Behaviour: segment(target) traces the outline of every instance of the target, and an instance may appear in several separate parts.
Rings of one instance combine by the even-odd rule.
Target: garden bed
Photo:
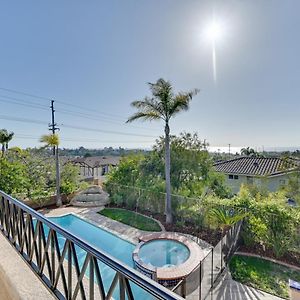
[[[292,279],[300,282],[300,271],[295,270],[291,268],[274,263],[270,261],[259,258],[236,255],[234,255],[229,264],[230,269],[233,279],[247,285],[261,290],[286,299],[290,298],[289,297],[288,289],[289,291],[288,279]]]
[[[138,210],[138,212],[149,217],[153,218],[157,220],[164,226],[167,231],[176,232],[193,235],[201,239],[214,246],[219,242],[222,236],[222,234],[221,230],[214,230],[212,229],[195,226],[194,224],[190,224],[187,222],[183,225],[179,224],[181,223],[176,223],[176,220],[174,220],[173,224],[166,224],[165,219],[165,215],[157,213],[155,213],[145,210]],[[121,208],[121,207],[114,205],[110,205],[107,207],[112,208]],[[135,212],[135,209],[130,211]]]
[[[274,253],[271,249],[263,249],[262,245],[257,244],[257,245],[250,246],[242,245],[239,247],[239,251],[258,255],[268,257],[268,258],[281,261],[287,264],[293,265],[299,267],[300,267],[300,253],[293,252],[289,252],[285,254],[281,257],[277,258]]]
[[[142,215],[133,211],[128,210],[119,208],[106,208],[98,212],[100,214],[107,217],[138,229],[145,231],[152,231],[157,232],[162,231],[162,230],[159,224],[154,220],[148,217]]]

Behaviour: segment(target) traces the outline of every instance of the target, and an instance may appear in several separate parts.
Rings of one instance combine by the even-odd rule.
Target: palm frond
[[[149,82],[148,84],[153,95],[154,96],[161,99],[161,97],[163,94],[167,94],[171,93],[172,89],[172,86],[170,82],[165,80],[161,78],[159,79],[158,79],[156,83],[151,83]]]
[[[231,226],[243,219],[247,216],[247,214],[244,210],[240,209],[237,209],[233,210],[223,207],[217,207],[219,208],[214,208],[210,209],[209,213],[209,217],[218,223],[221,228],[223,228],[227,226]]]
[[[188,92],[184,92],[174,95],[171,83],[161,78],[154,83],[148,83],[153,97],[146,97],[142,100],[134,101],[130,104],[138,110],[136,114],[129,118],[127,122],[131,122],[137,119],[151,120],[156,119],[162,119],[168,122],[171,117],[177,113],[181,111],[189,109],[189,103],[193,97],[195,95],[200,91],[196,89]]]
[[[1,129],[0,132],[0,143],[7,143],[11,141],[14,135],[14,132],[9,132],[5,129]]]
[[[130,117],[128,119],[126,122],[126,123],[130,123],[135,120],[139,119],[150,120],[157,120],[162,118],[162,116],[156,112],[152,111],[148,111],[150,112],[138,112],[134,114]]]
[[[191,100],[192,100],[193,96],[194,96],[200,91],[197,89],[195,89],[188,92],[183,93],[183,92],[178,93],[172,100],[170,104],[169,112],[170,116],[172,116],[181,111],[185,110],[185,111],[189,109],[189,105]]]
[[[145,97],[144,100],[140,100],[134,101],[130,105],[138,109],[138,112],[141,113],[148,115],[159,115],[163,120],[165,116],[165,112],[163,107],[161,103],[155,99],[147,97]]]
[[[40,138],[40,142],[44,143],[48,146],[53,146],[51,147],[58,146],[60,144],[60,140],[58,135],[56,134],[50,134],[48,135],[44,135]]]
[[[172,86],[170,82],[161,78],[159,79],[158,79],[156,83],[148,83],[150,87],[150,89],[154,97],[160,102],[166,117],[167,119],[168,117],[169,105],[171,100],[174,96],[172,90]]]

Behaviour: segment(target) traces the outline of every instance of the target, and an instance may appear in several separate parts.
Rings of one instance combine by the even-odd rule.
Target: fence
[[[156,213],[164,214],[165,210],[165,202],[166,196],[165,192],[162,192],[151,189],[152,188],[147,189],[124,185],[110,183],[105,186],[106,191],[110,194],[110,198],[112,203],[120,206],[126,207],[130,209],[145,210]],[[201,199],[197,198],[183,197],[185,196],[171,194],[172,209],[174,214],[177,219],[186,218],[192,214],[188,213],[185,213],[189,207],[198,208],[198,213],[201,209]]]
[[[206,298],[210,293],[214,284],[219,277],[229,261],[238,246],[239,236],[240,231],[242,224],[242,220],[230,228],[216,246],[210,249],[205,258],[201,260],[199,264],[190,275],[180,282],[173,290],[175,292],[182,296],[182,297],[202,300]]]
[[[238,246],[238,240],[242,222],[238,222],[228,230],[224,236],[219,236],[216,244],[199,263],[199,264],[190,275],[178,283],[172,290],[181,296],[188,298],[192,295],[194,299],[204,300],[211,290],[213,285],[221,274],[230,258]],[[142,211],[145,210],[154,213],[164,214],[165,204],[165,193],[136,187],[116,184],[110,184],[106,187],[111,197],[112,203],[120,206]],[[190,229],[196,233],[201,234],[202,229],[209,230],[205,222],[205,216],[208,208],[203,205],[201,198],[190,198],[172,194],[171,196],[173,213],[177,223],[182,223],[184,227],[188,224]],[[212,229],[211,234],[216,233]],[[198,238],[194,241],[199,242]]]
[[[118,299],[122,300],[145,299],[154,299],[181,300],[179,296],[107,254],[94,248],[34,210],[19,201],[0,191],[0,231],[20,254],[35,273],[52,292],[57,299]],[[113,274],[108,282],[102,279],[109,274]],[[81,257],[78,257],[79,249],[83,250],[84,255],[80,252]]]

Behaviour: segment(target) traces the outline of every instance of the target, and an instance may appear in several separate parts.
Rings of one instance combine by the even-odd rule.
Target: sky
[[[51,120],[50,99],[55,99],[56,121],[60,128],[61,146],[68,148],[83,146],[89,148],[102,148],[107,146],[131,148],[149,148],[158,136],[163,134],[163,122],[136,122],[129,125],[124,122],[135,111],[129,104],[150,94],[147,83],[163,78],[171,82],[176,92],[199,88],[200,92],[191,102],[190,110],[175,117],[171,123],[171,133],[198,132],[199,137],[208,141],[212,147],[234,147],[251,146],[259,149],[271,147],[299,147],[300,77],[300,20],[299,16],[300,2],[296,0],[224,0],[220,1],[182,0],[97,0],[81,1],[77,0],[25,1],[0,1],[0,128],[5,128],[16,133],[11,146],[31,147],[40,146],[39,139],[42,134],[48,133],[48,124]],[[214,80],[212,58],[212,45],[203,32],[214,16],[222,26],[222,37],[215,42],[216,58],[216,80]]]

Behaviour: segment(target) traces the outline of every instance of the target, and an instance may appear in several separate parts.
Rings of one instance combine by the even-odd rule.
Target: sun
[[[224,33],[224,29],[221,23],[215,20],[214,20],[206,26],[204,31],[207,39],[213,42],[215,42],[223,37]]]

